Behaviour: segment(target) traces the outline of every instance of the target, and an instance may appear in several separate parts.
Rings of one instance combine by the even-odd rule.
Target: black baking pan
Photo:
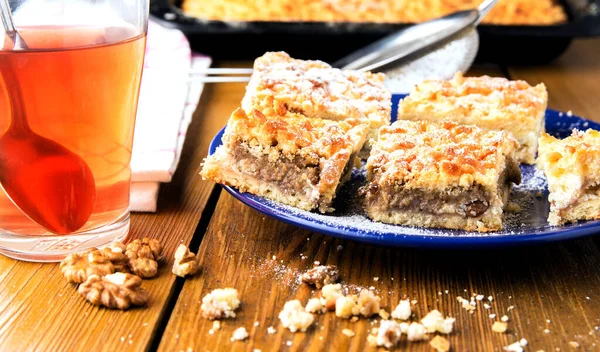
[[[209,55],[216,59],[253,59],[268,51],[282,50],[297,58],[306,59],[318,59],[332,62],[361,47],[409,25],[405,23],[356,23],[334,22],[237,22],[203,20],[185,15],[180,8],[180,0],[150,0],[150,14],[153,19],[165,26],[181,30],[188,38],[193,50]],[[600,36],[600,0],[564,0],[560,2],[568,16],[568,21],[563,24],[548,26],[479,25],[478,30],[480,37],[480,47],[476,61],[481,62],[489,62],[501,64],[536,64],[550,62],[562,54],[574,38]]]

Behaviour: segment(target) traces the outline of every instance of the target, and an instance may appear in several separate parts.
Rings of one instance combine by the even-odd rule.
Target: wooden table
[[[313,266],[313,261],[338,265],[343,282],[366,287],[375,286],[388,312],[402,297],[416,300],[415,313],[418,318],[435,308],[456,318],[454,332],[448,336],[453,351],[501,351],[503,347],[524,337],[530,342],[525,351],[570,351],[577,342],[581,351],[600,351],[600,236],[539,246],[507,249],[450,251],[383,248],[346,241],[303,230],[266,217],[235,200],[214,183],[202,181],[198,175],[199,166],[206,154],[209,142],[238,104],[244,92],[244,84],[220,84],[207,87],[188,133],[180,165],[172,182],[161,187],[157,214],[133,214],[131,238],[156,237],[165,243],[167,259],[157,278],[143,282],[152,299],[148,307],[123,312],[94,307],[79,296],[74,286],[65,282],[56,264],[25,263],[0,256],[0,351],[34,350],[47,351],[216,351],[261,350],[360,351],[367,348],[366,337],[373,324],[363,319],[355,323],[337,318],[332,313],[317,316],[315,326],[305,333],[292,333],[281,326],[277,316],[286,301],[297,298],[304,302],[312,295],[311,289],[294,281],[295,274]],[[600,121],[600,40],[581,40],[574,43],[562,57],[550,65],[538,67],[476,66],[470,74],[488,74],[545,83],[550,93],[550,107]],[[211,335],[212,322],[201,317],[200,299],[214,288],[233,287],[240,292],[242,303],[237,318],[225,321],[220,330]],[[201,274],[185,280],[170,274],[173,252],[179,243],[189,244],[201,261]],[[493,297],[489,311],[480,305],[471,315],[457,303],[457,296],[470,297],[473,292]],[[509,316],[507,334],[492,333],[490,313]],[[409,343],[403,338],[399,350],[432,351],[427,342]],[[243,325],[251,336],[246,342],[230,342],[232,330]],[[351,338],[342,334],[345,327],[357,334]],[[275,335],[266,333],[269,326],[276,328]]]

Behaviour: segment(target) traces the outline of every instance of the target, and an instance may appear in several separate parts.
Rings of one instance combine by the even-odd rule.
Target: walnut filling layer
[[[296,157],[292,160],[280,156],[274,161],[269,160],[269,155],[264,154],[258,156],[252,151],[248,145],[238,142],[232,147],[231,156],[235,161],[237,170],[244,174],[251,176],[256,179],[277,187],[282,191],[293,196],[304,196],[309,198],[319,182],[320,176],[320,169],[319,165],[312,164],[301,158]]]
[[[456,214],[466,217],[477,217],[482,215],[489,208],[490,204],[489,197],[481,187],[466,190],[459,188],[455,188],[442,192],[435,192],[420,190],[412,190],[394,189],[399,187],[388,187],[381,189],[376,185],[371,185],[368,190],[366,200],[372,212],[399,211],[407,211],[434,214]]]
[[[496,194],[490,194],[480,185],[476,185],[470,188],[455,187],[441,191],[437,191],[417,189],[403,189],[402,185],[381,187],[375,181],[362,190],[365,197],[366,207],[372,213],[395,212],[424,213],[438,215],[457,215],[468,218],[476,218],[482,216],[490,207],[495,197],[499,197],[505,205],[510,191],[510,182],[520,183],[521,175],[518,166],[514,160],[509,160],[500,177]]]

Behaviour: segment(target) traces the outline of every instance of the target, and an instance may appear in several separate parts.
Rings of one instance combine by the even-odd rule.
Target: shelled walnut
[[[89,276],[94,275],[101,277],[113,273],[115,270],[113,263],[100,250],[93,248],[81,253],[73,253],[64,258],[60,265],[61,270],[68,282],[79,283],[85,282]]]
[[[339,277],[339,272],[337,267],[333,265],[319,265],[307,271],[303,274],[301,278],[303,282],[308,284],[315,285],[317,289],[323,287],[324,285],[333,284],[338,281]]]
[[[123,273],[115,273],[101,277],[97,275],[90,275],[87,280],[79,286],[78,291],[81,295],[94,305],[103,306],[113,309],[127,310],[131,305],[140,306],[145,305],[148,300],[148,293],[140,286],[143,280],[139,277],[131,274]]]
[[[187,275],[194,275],[198,271],[199,265],[198,260],[195,254],[189,251],[189,250],[184,244],[180,244],[175,252],[175,260],[173,265],[172,272],[176,275],[181,277],[185,277]]]
[[[127,245],[126,248],[125,254],[128,258],[128,264],[131,271],[135,274],[143,278],[151,278],[157,275],[158,271],[158,263],[162,258],[163,247],[157,240],[153,239],[144,238],[142,239],[137,239]]]

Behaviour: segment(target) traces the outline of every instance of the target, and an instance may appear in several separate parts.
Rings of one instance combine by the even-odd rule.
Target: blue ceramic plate
[[[365,181],[365,170],[354,170],[352,177],[340,190],[333,204],[335,211],[327,214],[305,211],[247,193],[242,193],[233,187],[223,186],[227,191],[243,203],[267,215],[287,223],[320,233],[358,241],[388,246],[434,247],[483,247],[546,242],[573,238],[600,233],[600,221],[591,221],[561,226],[551,226],[546,222],[549,210],[547,185],[544,175],[533,165],[522,165],[523,183],[512,190],[511,201],[521,205],[521,212],[506,215],[504,230],[495,232],[481,233],[455,230],[419,228],[386,224],[373,222],[365,216],[357,190]],[[570,135],[573,128],[584,130],[590,128],[600,130],[600,124],[582,118],[551,110],[546,110],[546,130],[549,134],[563,138]],[[215,137],[210,146],[209,154],[213,154],[221,142],[224,128]],[[396,107],[401,95],[393,95],[392,116],[396,117]]]

